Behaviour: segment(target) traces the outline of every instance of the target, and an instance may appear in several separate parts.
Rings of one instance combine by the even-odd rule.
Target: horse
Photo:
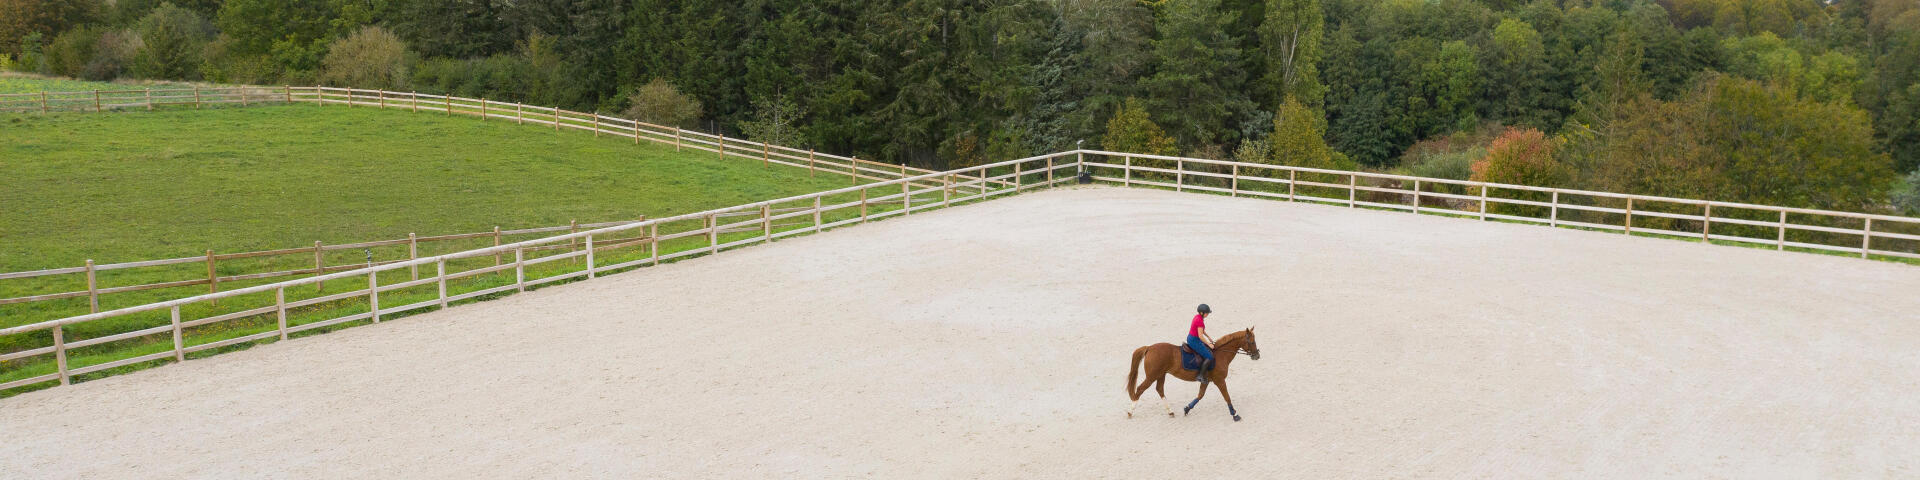
[[[1127,417],[1132,418],[1134,409],[1149,386],[1155,387],[1170,418],[1175,416],[1164,394],[1164,381],[1167,374],[1184,381],[1196,381],[1199,372],[1181,366],[1181,351],[1178,346],[1168,343],[1158,343],[1136,349],[1132,355],[1131,366],[1127,381],[1127,393],[1132,403],[1127,411]],[[1252,360],[1258,360],[1260,356],[1252,327],[1242,331],[1230,333],[1221,337],[1214,347],[1216,361],[1207,383],[1201,383],[1197,397],[1185,407],[1182,414],[1189,414],[1207,391],[1208,383],[1216,385],[1227,405],[1234,421],[1242,420],[1233,406],[1225,383],[1230,365],[1238,353],[1245,352]],[[1147,379],[1137,384],[1138,375],[1142,370],[1143,360]]]

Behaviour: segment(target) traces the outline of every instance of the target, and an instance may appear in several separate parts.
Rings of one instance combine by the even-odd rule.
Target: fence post
[[[184,362],[184,350],[183,331],[180,319],[180,307],[176,305],[171,308],[171,330],[176,362]]]
[[[1705,203],[1703,218],[1703,229],[1702,236],[1703,242],[1710,243],[1711,241],[1710,235],[1712,212],[1712,203]]]
[[[496,225],[493,228],[493,246],[497,247],[501,245],[501,232],[500,227]],[[502,259],[502,254],[497,251],[494,257],[494,266],[497,266],[501,265]]]
[[[453,111],[451,104],[451,96],[449,91],[448,94],[443,96],[443,102],[445,115],[450,117]]]
[[[417,94],[417,91],[409,91],[409,103],[412,113],[418,113],[419,101]]]
[[[368,287],[369,291],[368,296],[370,304],[370,314],[373,323],[380,323],[380,318],[378,292],[377,271],[370,271],[368,274]]]
[[[1123,186],[1130,187],[1131,169],[1131,157],[1129,156],[1123,155]]]
[[[569,238],[568,242],[568,252],[571,253],[577,251],[577,246],[578,242],[576,238]],[[578,233],[578,228],[577,219],[570,220],[570,225],[569,234]]]
[[[98,291],[96,280],[96,267],[95,262],[91,259],[87,259],[85,263],[86,273],[86,284],[89,297],[90,307],[90,313],[99,313]]]
[[[658,233],[658,222],[649,225],[649,230],[648,235],[650,243],[650,247],[651,265],[658,266],[660,257]]]
[[[515,251],[515,271],[517,292],[525,292],[524,257],[524,247],[517,247]]]
[[[849,177],[851,182],[857,186],[859,183],[857,173],[859,161],[855,155],[854,157],[850,157],[849,169]]]
[[[144,97],[147,109],[147,110],[152,111],[154,108],[151,95],[151,88],[146,88],[144,93]],[[290,99],[290,93],[289,96]]]
[[[1014,165],[1015,169],[1014,178],[1015,187],[1014,190],[1016,193],[1022,189],[1023,185],[1022,181],[1023,171],[1023,162],[1016,162]]]
[[[215,264],[216,260],[213,251],[209,249],[206,252],[206,258],[207,274],[209,282],[209,294],[218,292],[217,284],[218,280],[215,270]],[[217,306],[217,299],[212,299],[211,304]]]
[[[911,182],[903,180],[901,184],[902,190],[902,203],[903,207],[902,214],[911,214],[911,200],[910,187]]]
[[[314,275],[319,276],[324,274],[322,242],[316,240],[314,243],[314,262],[315,264]],[[316,292],[324,291],[324,280],[316,282]]]
[[[723,133],[719,135],[718,149],[719,158],[724,160],[725,156],[725,148],[726,138]]]
[[[953,174],[949,173],[941,177],[942,195],[941,207],[949,206],[951,202],[951,193],[952,191],[951,182]]]
[[[1869,258],[1871,238],[1873,219],[1866,217],[1862,235],[1861,258],[1865,259]]]
[[[417,259],[417,237],[415,233],[410,232],[408,238],[408,260],[413,260]],[[410,273],[410,280],[418,280],[418,265],[409,265]]]
[[[1559,190],[1555,190],[1551,192],[1550,205],[1550,226],[1557,227],[1558,225],[1557,219]],[[1484,201],[1484,193],[1485,187],[1483,184],[1483,203]],[[1482,209],[1484,210],[1484,205]]]
[[[681,147],[682,129],[679,127],[675,127],[674,132],[674,145],[677,152],[681,151]]]
[[[288,339],[285,299],[285,287],[276,288],[276,312],[278,327],[279,338],[282,342]]]
[[[1784,210],[1779,211],[1778,231],[1778,235],[1776,247],[1777,251],[1784,251],[1784,240],[1786,228],[1787,212]]]
[[[520,125],[524,124],[524,109],[523,111],[524,104],[515,102],[516,125]]]
[[[47,98],[47,93],[44,91],[40,92],[41,100],[42,112],[43,114],[48,113],[49,110]]]
[[[562,112],[564,111],[556,107],[551,110],[552,121],[552,126],[555,132],[559,132],[562,119]]]
[[[240,89],[240,96],[244,107],[250,105],[249,100],[248,94],[248,90],[244,88]]]
[[[59,379],[62,386],[70,385],[67,362],[67,358],[63,330],[63,325],[55,325],[52,329]],[[177,308],[179,307],[174,307],[176,314],[176,325],[177,325]],[[176,333],[176,346],[178,343],[178,334]]]
[[[708,238],[710,243],[710,255],[717,254],[719,246],[718,237],[717,217],[716,214],[709,214],[706,219],[707,223]]]
[[[1357,174],[1349,173],[1349,207],[1352,208],[1356,207],[1357,187]]]
[[[1488,186],[1483,183],[1480,186],[1480,196],[1478,209],[1479,216],[1479,220],[1483,221],[1487,218]],[[1558,192],[1556,190],[1554,194],[1555,200],[1553,204],[1557,206],[1557,198]]]
[[[1421,180],[1416,179],[1414,184],[1413,193],[1413,212],[1419,215],[1421,204]]]
[[[201,95],[199,87],[195,86],[193,90],[195,98],[195,109],[199,109],[201,106]],[[351,94],[349,91],[349,106],[351,106]]]
[[[1230,187],[1231,191],[1230,196],[1237,197],[1238,189],[1237,189],[1239,177],[1239,173],[1238,172],[1239,168],[1237,164],[1231,166],[1231,173],[1232,177]]]
[[[1047,157],[1047,183],[1049,187],[1053,187],[1054,177],[1054,157]]]
[[[1298,171],[1290,168],[1288,170],[1289,174],[1288,187],[1288,201],[1297,201],[1295,194],[1296,180]]]
[[[592,279],[596,277],[595,267],[594,234],[590,234],[585,238],[586,254],[586,264],[587,278]]]
[[[386,108],[385,96],[386,90],[376,90],[378,100],[378,104],[380,108]]]
[[[810,148],[808,152],[808,163],[809,173],[810,177],[814,177],[816,173],[816,169],[815,154],[814,150]]]
[[[769,243],[772,239],[771,230],[770,205],[762,205],[761,209],[763,228],[763,243]]]
[[[861,195],[860,199],[861,217],[861,223],[866,223],[868,219],[868,206],[867,197],[868,199],[867,189],[863,188],[860,191]]]
[[[94,90],[94,101],[96,108],[96,113],[99,113],[103,111],[100,98],[100,90]]]
[[[1176,174],[1175,184],[1177,192],[1182,192],[1184,187],[1184,178],[1185,174],[1184,161],[1183,157],[1178,157],[1176,160],[1175,176]]]
[[[293,101],[291,98],[291,89],[290,85],[283,85],[284,98],[286,103],[292,103]]]
[[[592,126],[595,138],[599,138],[601,135],[601,127],[600,116],[597,110],[591,114]]]
[[[1624,224],[1623,222],[1624,233],[1630,235],[1631,233],[1631,224],[1633,217],[1633,207],[1634,199],[1628,197],[1626,207],[1626,216]]]
[[[815,196],[813,199],[813,213],[814,232],[818,232],[821,231],[822,218],[821,205],[822,201],[820,196]]]
[[[438,282],[439,308],[443,309],[447,308],[447,280],[445,267],[446,263],[444,257],[436,261],[436,267]]]

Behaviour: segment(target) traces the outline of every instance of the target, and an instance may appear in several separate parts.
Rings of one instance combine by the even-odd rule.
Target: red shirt
[[[1204,323],[1205,316],[1201,314],[1196,314],[1192,321],[1189,331],[1189,336],[1196,337],[1199,335],[1199,330],[1206,327]]]

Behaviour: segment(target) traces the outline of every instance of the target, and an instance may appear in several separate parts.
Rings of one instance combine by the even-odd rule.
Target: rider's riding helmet
[[[1205,304],[1200,304],[1197,309],[1198,313],[1205,314],[1210,314],[1211,310],[1209,306]]]

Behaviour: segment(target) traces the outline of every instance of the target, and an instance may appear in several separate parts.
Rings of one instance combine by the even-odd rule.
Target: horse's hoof
[[[1127,412],[1126,414],[1126,418],[1132,418],[1132,416],[1131,412]]]
[[[1232,417],[1234,421],[1239,422],[1237,421],[1241,421],[1241,417],[1237,415],[1233,415]]]

